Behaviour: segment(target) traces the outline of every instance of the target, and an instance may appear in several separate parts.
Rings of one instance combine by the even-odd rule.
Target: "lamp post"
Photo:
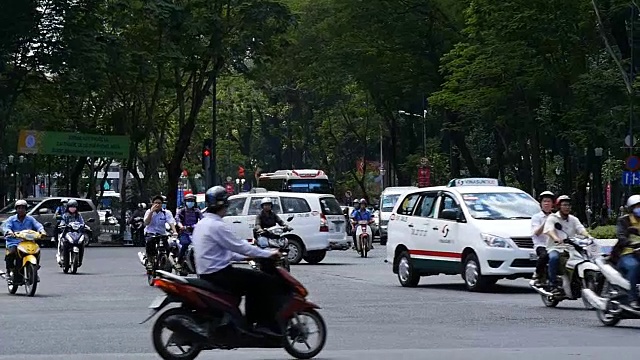
[[[602,174],[602,164],[603,148],[598,147],[594,149],[594,153],[596,158],[596,168],[594,172],[594,183],[593,188],[594,192],[593,201],[597,209],[593,209],[593,205],[591,209],[599,211],[603,203],[604,203],[602,195],[603,194]]]
[[[488,176],[491,176],[490,171],[490,166],[492,159],[491,157],[486,157],[485,159],[486,163],[487,171]]]
[[[20,173],[21,167],[25,160],[25,156],[21,155],[18,158],[20,166],[17,171],[17,178],[16,178],[18,186],[17,189],[17,196],[21,198],[25,197],[23,193],[23,191],[22,174]]]
[[[562,172],[562,170],[558,167],[557,166],[555,170],[556,178],[556,187],[559,194],[561,190],[559,185],[558,184],[558,179],[560,176]],[[557,195],[559,195],[558,193]]]

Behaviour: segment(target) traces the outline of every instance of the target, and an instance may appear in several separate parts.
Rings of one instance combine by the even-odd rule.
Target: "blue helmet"
[[[208,207],[215,211],[220,208],[228,206],[228,194],[225,188],[221,186],[215,186],[208,189],[205,193],[205,201]]]

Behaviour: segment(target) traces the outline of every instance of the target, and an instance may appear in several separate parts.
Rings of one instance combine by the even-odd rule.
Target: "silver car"
[[[54,197],[48,198],[30,198],[24,199],[27,203],[27,214],[32,216],[43,225],[48,222],[53,225],[46,228],[47,234],[49,238],[48,241],[41,242],[45,245],[50,244],[54,233],[55,225],[58,222],[54,218],[54,214],[57,207],[61,205],[62,199],[72,199],[78,201],[78,211],[86,222],[89,218],[93,218],[97,221],[86,224],[92,229],[92,237],[91,242],[96,242],[100,234],[100,230],[99,215],[94,205],[90,199],[80,198]],[[4,208],[0,210],[0,227],[6,219],[15,214],[15,201],[10,203]],[[0,241],[4,242],[4,237],[0,234]]]

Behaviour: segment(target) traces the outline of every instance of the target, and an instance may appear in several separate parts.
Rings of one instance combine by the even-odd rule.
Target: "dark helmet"
[[[222,208],[228,206],[228,194],[225,188],[221,186],[215,186],[208,189],[205,193],[205,201],[207,205],[209,212],[216,212]]]

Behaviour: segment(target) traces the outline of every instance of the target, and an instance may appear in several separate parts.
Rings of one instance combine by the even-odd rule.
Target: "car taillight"
[[[329,232],[329,229],[327,220],[325,215],[324,214],[320,214],[321,223],[319,231],[322,232]]]

